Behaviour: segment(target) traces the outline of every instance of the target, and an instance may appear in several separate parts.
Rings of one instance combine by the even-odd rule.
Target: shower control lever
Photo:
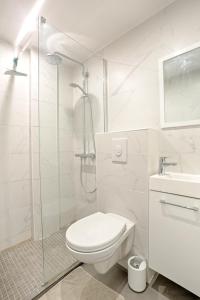
[[[96,157],[95,153],[77,153],[76,152],[75,157],[80,157],[78,158],[84,159],[88,158],[95,159]]]

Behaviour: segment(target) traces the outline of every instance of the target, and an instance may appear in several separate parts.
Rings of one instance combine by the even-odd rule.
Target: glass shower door
[[[74,220],[75,210],[75,201],[73,195],[73,155],[72,96],[72,92],[69,86],[71,75],[71,70],[69,66],[63,64],[61,58],[51,55],[55,50],[55,40],[62,35],[50,26],[43,20],[39,26],[39,123],[39,165],[40,187],[40,197],[42,210],[41,214],[42,232],[43,260],[44,282],[45,283],[67,271],[76,263],[75,259],[69,253],[65,245],[65,234],[67,226]],[[57,43],[59,47],[59,38]],[[61,38],[64,39],[64,34]]]
[[[48,282],[61,274],[70,270],[79,263],[71,256],[65,245],[65,232],[69,225],[79,219],[97,211],[96,186],[96,155],[95,132],[104,132],[106,124],[105,114],[106,100],[104,94],[106,81],[104,77],[105,61],[100,57],[93,56],[89,50],[51,26],[42,18],[39,27],[39,123],[39,168],[42,234],[44,282]]]

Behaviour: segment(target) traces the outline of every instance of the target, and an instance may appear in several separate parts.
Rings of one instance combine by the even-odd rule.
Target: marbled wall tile
[[[198,12],[200,5],[199,1],[195,0],[189,1],[185,0],[173,2],[174,3],[136,28],[130,31],[101,51],[101,55],[108,61],[108,97],[109,119],[109,131],[118,131],[135,129],[140,128],[151,128],[160,129],[160,95],[159,90],[160,86],[159,81],[159,60],[164,57],[199,42],[199,36],[200,30]],[[175,161],[179,164],[177,166],[168,168],[168,170],[173,171],[195,173],[200,173],[198,157],[200,146],[200,133],[198,128],[184,128],[186,129],[164,130],[160,131],[160,156],[169,156],[169,160]],[[157,173],[158,167],[158,161],[152,161],[154,154],[151,158],[151,164],[150,169]],[[138,149],[138,145],[133,145],[131,152]],[[109,158],[109,154],[106,155],[104,159]],[[105,147],[110,147],[109,142]],[[184,22],[187,18],[188,22]],[[144,151],[145,147],[141,150]]]
[[[18,102],[16,101],[12,101],[12,94],[10,100],[6,98],[4,102],[1,104],[0,117],[0,125],[3,126],[7,125],[8,126],[29,126],[29,102],[27,101],[22,101]]]
[[[74,156],[74,152],[72,151],[61,151],[63,152],[59,152],[59,157],[60,173],[61,177],[67,174],[71,176],[73,174],[74,168],[73,162]]]
[[[5,70],[12,67],[13,54],[13,50],[11,46],[5,42],[0,41],[0,51],[1,55],[0,60],[0,140],[1,147],[0,152],[0,163],[1,167],[0,174],[1,189],[0,196],[0,218],[1,222],[0,229],[0,250],[10,247],[31,237],[31,221],[30,176],[30,158],[29,153],[30,149],[29,140],[29,77],[13,77],[4,75]],[[19,62],[19,70],[29,74],[29,59],[28,52],[24,52],[22,57]]]
[[[40,152],[40,163],[39,161],[40,174],[41,178],[49,178],[53,176],[58,176],[58,171],[59,173],[58,166],[58,156],[57,152],[51,152],[47,151],[49,152]]]
[[[53,127],[47,127],[41,126],[39,130],[39,137],[38,135],[40,147],[40,152],[45,153],[49,152],[53,152],[56,153],[57,151],[58,144],[57,137],[57,130],[56,126],[52,128]]]
[[[153,174],[156,170],[159,157],[159,134],[154,130],[133,130],[131,131],[117,132],[101,134],[96,134],[97,156],[97,192],[98,210],[106,212],[112,212],[128,218],[136,223],[136,227],[135,240],[132,253],[148,257],[148,199],[149,175]],[[112,138],[128,138],[127,163],[121,164],[112,162]]]
[[[30,179],[30,169],[29,154],[4,154],[6,155],[1,155],[0,160],[1,167],[0,174],[0,182],[9,182]]]
[[[49,63],[46,58],[46,57],[40,54],[39,65],[39,71],[40,75],[39,80],[39,100],[40,104],[42,102],[56,105],[57,103],[57,66]]]
[[[10,247],[16,244],[21,242],[26,239],[30,238],[31,232],[31,218],[30,203],[28,206],[21,208],[16,208],[12,210],[7,212],[8,213],[1,217],[0,222],[0,250],[2,250],[8,247]]]
[[[74,151],[73,138],[73,132],[66,132],[66,130],[60,128],[59,131],[59,151]]]
[[[159,72],[158,63],[161,58],[199,42],[199,36],[200,30],[198,12],[200,7],[200,3],[196,0],[189,1],[185,0],[173,2],[174,3],[136,28],[130,31],[119,39],[102,50],[101,53],[108,61],[108,96],[109,118],[109,131],[116,131],[127,130],[139,128],[160,128],[160,113],[159,108],[160,104],[159,85]],[[171,130],[163,130],[164,137],[160,155],[169,155],[173,158],[183,152],[190,153],[195,152],[195,149],[199,148],[198,144],[199,128],[179,130],[175,131]],[[192,164],[190,168],[185,168],[192,173]],[[194,172],[198,172],[195,167]],[[181,164],[184,165],[183,159]],[[187,18],[188,22],[184,22]]]
[[[64,207],[66,206],[62,204],[68,203],[69,199],[70,198],[62,198],[60,199],[61,203],[61,207],[60,220],[60,226],[61,228],[65,227],[65,228],[73,223],[76,219],[76,203],[71,207],[67,205],[67,207]],[[74,202],[74,199],[73,200]]]
[[[43,237],[45,237],[45,238],[56,232],[60,229],[59,210],[59,208],[58,201],[54,201],[56,202],[48,203],[44,204],[43,206],[42,219]]]
[[[41,195],[42,205],[47,205],[51,203],[57,203],[57,204],[59,208],[59,184],[58,177],[55,175],[57,174],[52,174],[52,176],[47,178],[45,177],[40,179],[41,189]],[[44,213],[45,215],[45,212]]]
[[[171,171],[200,174],[199,160],[200,152],[200,132],[199,128],[194,128],[192,129],[173,129],[165,131],[160,131],[160,156],[164,156],[168,157],[168,160],[177,162],[177,167],[169,167],[168,170]]]
[[[135,232],[135,236],[133,248],[133,253],[136,255],[142,256],[143,257],[148,258],[148,232],[147,230],[140,227],[136,225]]]
[[[1,147],[0,150],[0,154],[17,154],[28,153],[29,151],[29,130],[28,126],[0,126],[0,143]]]
[[[200,173],[200,154],[198,153],[181,153],[180,156],[181,171],[184,173],[188,173],[195,174],[199,175]]]
[[[51,127],[55,128],[57,124],[57,106],[55,103],[51,103],[39,101],[39,123],[41,127]]]

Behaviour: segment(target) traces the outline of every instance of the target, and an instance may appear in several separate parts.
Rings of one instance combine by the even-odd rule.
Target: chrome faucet
[[[178,164],[174,162],[166,162],[167,157],[160,157],[159,162],[159,174],[161,175],[165,175],[165,167],[170,166],[175,166]]]

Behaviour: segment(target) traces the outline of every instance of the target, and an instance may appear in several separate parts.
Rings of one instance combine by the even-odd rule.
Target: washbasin
[[[157,174],[150,177],[150,190],[162,192],[166,193],[170,193],[180,195],[196,198],[200,198],[200,175],[196,175],[184,173],[177,173],[169,172],[164,175],[161,175]]]

